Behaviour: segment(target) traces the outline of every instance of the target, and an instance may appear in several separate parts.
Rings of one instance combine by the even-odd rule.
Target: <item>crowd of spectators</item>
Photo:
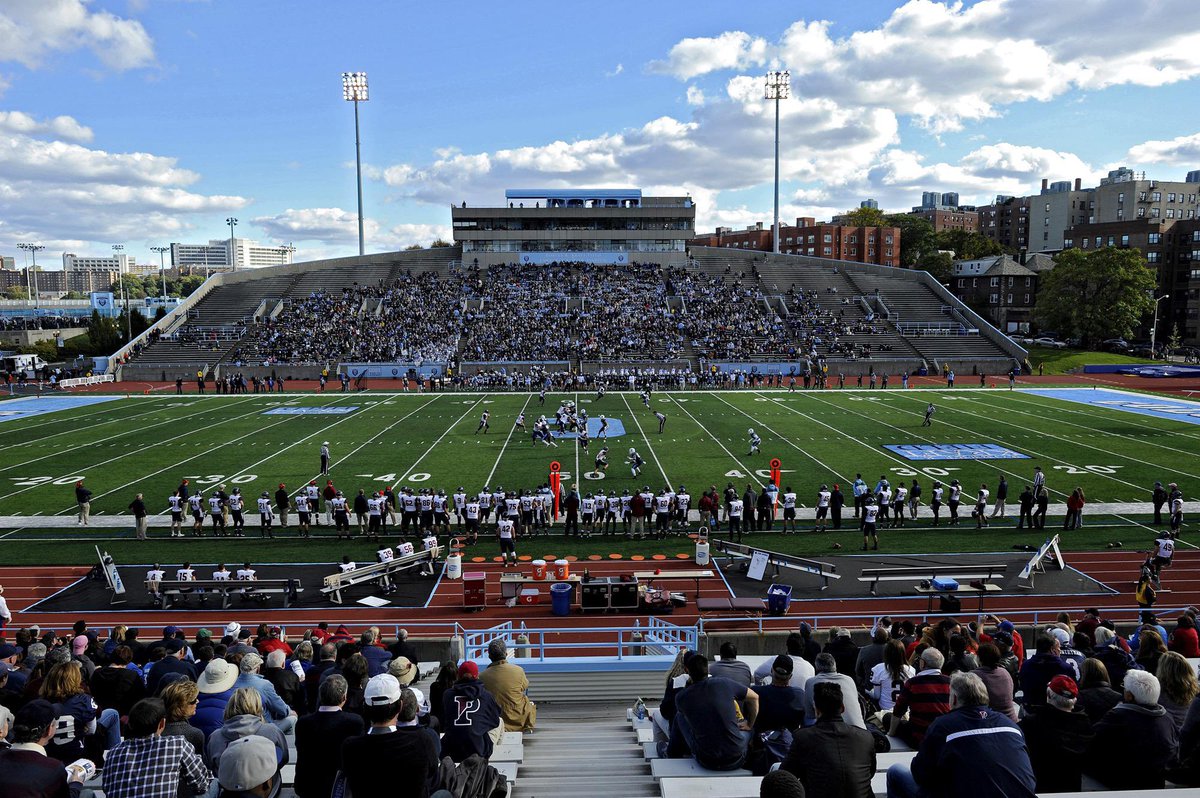
[[[899,739],[916,751],[910,763],[892,765],[887,772],[888,796],[1004,798],[1086,790],[1154,790],[1172,784],[1200,787],[1200,685],[1194,658],[1200,657],[1194,608],[1186,609],[1169,633],[1150,611],[1126,638],[1094,608],[1075,620],[1063,612],[1052,625],[1025,631],[1034,636],[1030,648],[1014,623],[990,615],[991,625],[963,624],[953,618],[917,625],[883,619],[864,646],[855,645],[846,629],[832,628],[823,648],[806,623],[787,638],[784,651],[752,673],[729,642],[712,663],[701,653],[681,651],[668,675],[662,702],[651,714],[661,756],[690,757],[712,771],[746,768],[761,776],[775,766],[795,777],[806,795],[871,795],[877,757]]]
[[[137,629],[116,625],[105,640],[80,620],[66,637],[32,628],[17,630],[12,642],[0,642],[0,795],[39,798],[77,797],[85,780],[97,778],[110,798],[274,795],[295,751],[294,791],[300,798],[327,798],[341,779],[351,794],[428,796],[461,776],[459,767],[481,768],[506,731],[530,732],[536,724],[536,708],[526,695],[528,682],[522,669],[509,661],[504,641],[493,641],[488,650],[489,665],[481,671],[474,661],[442,665],[426,696],[416,685],[421,677],[418,652],[403,629],[388,646],[375,626],[354,637],[344,626],[318,625],[290,644],[275,626],[244,629],[235,621],[216,631],[201,629],[190,639],[174,625],[163,628],[161,639],[142,641]]]
[[[86,317],[45,315],[35,316],[0,316],[0,330],[7,331],[32,330],[51,330],[86,327],[89,319]]]

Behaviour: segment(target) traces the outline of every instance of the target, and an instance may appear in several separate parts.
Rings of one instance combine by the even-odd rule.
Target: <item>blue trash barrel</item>
[[[573,587],[570,583],[554,583],[550,589],[552,612],[555,616],[569,616],[571,611],[571,602]]]
[[[768,610],[771,615],[778,616],[786,615],[789,608],[792,589],[791,585],[781,584],[775,584],[770,586],[767,593],[767,600]]]

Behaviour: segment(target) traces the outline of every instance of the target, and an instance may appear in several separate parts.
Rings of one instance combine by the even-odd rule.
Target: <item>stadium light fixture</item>
[[[31,254],[32,266],[26,271],[27,281],[27,288],[33,297],[35,310],[39,309],[39,292],[37,281],[36,252],[45,249],[44,245],[33,243],[19,243],[18,248]]]
[[[162,298],[165,304],[167,297],[167,284],[165,274],[164,257],[164,253],[170,249],[170,247],[162,246],[152,246],[151,250],[160,253],[160,274],[162,282]]]
[[[131,318],[129,308],[128,296],[125,279],[120,266],[120,259],[125,247],[121,244],[115,244],[111,247],[114,253],[114,259],[117,261],[118,279],[121,289],[122,299],[127,322],[127,332],[126,343],[130,342],[132,338],[131,329]]]
[[[779,254],[780,250],[779,196],[780,176],[779,136],[780,124],[780,114],[779,101],[790,98],[790,71],[770,71],[766,74],[764,98],[775,102],[774,170],[774,221],[772,229],[773,253]]]
[[[232,272],[236,272],[236,255],[234,233],[234,228],[238,223],[238,219],[234,217],[227,217],[226,222],[230,228],[229,263]]]
[[[1156,341],[1156,333],[1159,304],[1164,300],[1169,298],[1170,294],[1165,294],[1161,296],[1154,298],[1154,313],[1152,323],[1150,339],[1151,349],[1151,358],[1153,359],[1157,351],[1155,343]]]
[[[359,254],[362,257],[365,253],[363,205],[362,190],[361,151],[359,116],[358,104],[369,100],[367,73],[361,72],[342,72],[343,100],[354,103],[356,162],[358,217]]]

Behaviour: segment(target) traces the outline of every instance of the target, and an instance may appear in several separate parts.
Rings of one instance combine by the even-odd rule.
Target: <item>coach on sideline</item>
[[[90,504],[92,493],[89,489],[84,486],[83,480],[78,480],[75,485],[75,495],[78,507],[78,525],[86,526],[89,522],[90,508]]]

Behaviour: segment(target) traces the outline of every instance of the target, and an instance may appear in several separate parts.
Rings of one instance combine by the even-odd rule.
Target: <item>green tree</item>
[[[885,216],[886,224],[900,229],[901,236],[899,262],[902,267],[912,267],[921,262],[923,258],[937,250],[937,246],[933,227],[930,222],[922,218],[908,214],[890,214]]]
[[[945,284],[949,282],[952,277],[954,258],[947,252],[935,251],[923,257],[916,267],[925,270],[939,282]]]
[[[203,283],[205,278],[201,275],[189,275],[182,278],[175,287],[169,286],[172,294],[182,297],[187,297],[192,293]]]
[[[847,211],[845,215],[847,220],[847,224],[854,226],[867,227],[877,227],[886,225],[885,214],[877,208],[862,207]]]
[[[453,244],[442,239],[438,238],[429,246],[432,248],[443,248],[452,247]]]
[[[96,352],[110,353],[116,350],[120,344],[120,337],[117,331],[116,323],[113,318],[100,316],[97,310],[93,310],[91,317],[87,326],[87,335],[90,343]]]
[[[404,248],[406,252],[407,251],[411,251],[420,250],[424,248],[419,244],[414,243]]]
[[[1072,248],[1055,258],[1055,267],[1041,279],[1035,309],[1035,319],[1046,329],[1054,328],[1063,336],[1079,336],[1085,347],[1092,347],[1107,338],[1132,336],[1144,318],[1153,311],[1154,304],[1151,295],[1157,284],[1155,273],[1147,268],[1145,258],[1138,250],[1108,247],[1087,252]]]
[[[952,250],[955,254],[955,259],[962,260],[972,260],[990,256],[1003,254],[1003,249],[998,242],[976,232],[961,230],[946,230],[936,234],[937,248],[943,250]]]
[[[117,282],[112,285],[111,289],[116,297],[120,300],[123,283],[127,299],[144,299],[147,295],[146,290],[142,278],[136,275],[128,274],[123,274]]]
[[[24,300],[29,298],[28,290],[24,286],[14,285],[5,289],[5,292],[10,299],[17,300]]]

